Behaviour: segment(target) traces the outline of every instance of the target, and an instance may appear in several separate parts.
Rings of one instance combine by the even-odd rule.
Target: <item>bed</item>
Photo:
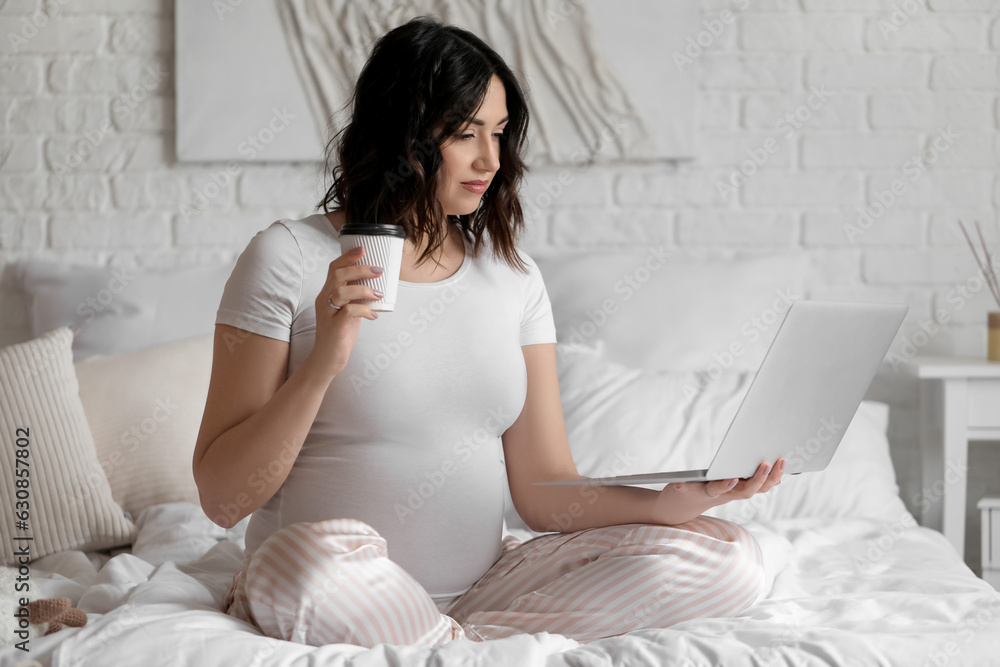
[[[71,323],[75,306],[110,283],[107,267],[69,267],[29,261],[18,268],[34,338],[0,350],[0,419],[3,423],[4,566],[0,591],[5,632],[0,661],[4,665],[413,665],[1000,665],[1000,594],[971,572],[940,533],[918,525],[900,498],[887,437],[889,405],[865,399],[846,431],[840,448],[825,472],[789,478],[768,494],[714,508],[710,514],[743,524],[758,537],[768,565],[768,591],[755,605],[738,617],[691,620],[668,628],[649,628],[585,644],[557,634],[539,633],[480,643],[462,639],[440,647],[332,645],[313,647],[271,639],[221,611],[223,596],[241,562],[246,519],[227,531],[211,522],[200,508],[190,475],[190,456],[207,392],[212,350],[211,322],[230,265],[131,273],[129,289],[117,292],[95,327]],[[718,259],[671,257],[643,248],[597,253],[536,253],[557,321],[560,390],[569,439],[580,473],[596,476],[706,465],[751,379],[788,300],[803,297],[808,267],[795,255]],[[86,614],[86,624],[45,635],[45,624],[31,625],[26,653],[12,644],[13,587],[17,571],[16,538],[31,533],[35,555],[28,565],[31,600],[65,597]],[[17,448],[30,448],[32,503],[27,531],[12,522]],[[507,500],[504,531],[526,540],[533,536]],[[14,439],[15,429],[31,426],[29,445]],[[187,290],[183,310],[164,295]],[[927,494],[914,502],[940,502]]]

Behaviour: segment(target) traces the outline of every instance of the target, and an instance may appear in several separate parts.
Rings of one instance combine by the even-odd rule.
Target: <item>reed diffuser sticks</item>
[[[997,277],[996,270],[996,257],[992,256],[989,252],[978,221],[975,221],[976,230],[982,248],[983,258],[981,259],[971,238],[962,221],[958,219],[958,223],[981,270],[984,280],[989,288],[998,308],[1000,308],[1000,282]]]

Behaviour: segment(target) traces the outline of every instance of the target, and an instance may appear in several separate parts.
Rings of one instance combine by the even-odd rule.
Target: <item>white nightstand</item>
[[[907,370],[919,379],[920,433],[923,468],[922,488],[917,497],[917,507],[923,525],[940,530],[964,559],[966,497],[967,493],[968,447],[970,441],[1000,441],[1000,363],[978,358],[944,357],[917,357],[906,364]]]
[[[982,578],[1000,591],[1000,498],[982,498],[977,505],[982,512]]]

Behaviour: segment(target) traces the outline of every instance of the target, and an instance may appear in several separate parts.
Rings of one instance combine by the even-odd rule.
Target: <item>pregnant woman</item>
[[[579,478],[567,441],[558,385],[553,315],[538,266],[515,245],[524,223],[518,192],[526,167],[521,158],[529,120],[523,88],[499,55],[473,33],[421,16],[381,36],[361,73],[351,103],[351,120],[328,146],[333,182],[315,215],[275,221],[251,239],[227,282],[217,315],[211,384],[192,464],[204,511],[217,524],[229,528],[248,515],[246,558],[227,592],[225,610],[272,637],[309,644],[439,644],[463,637],[478,641],[546,631],[584,642],[697,617],[737,615],[755,603],[764,586],[761,547],[741,525],[701,515],[711,507],[767,491],[781,481],[783,462],[762,463],[753,478],[667,485],[662,491],[633,487],[602,487],[602,493],[580,494],[587,487],[535,486],[534,482]],[[396,308],[378,315],[369,304],[381,295],[358,281],[380,273],[361,253],[340,251],[338,229],[353,220],[401,225],[406,233]],[[530,528],[546,534],[524,542],[501,538],[505,474],[516,510]]]

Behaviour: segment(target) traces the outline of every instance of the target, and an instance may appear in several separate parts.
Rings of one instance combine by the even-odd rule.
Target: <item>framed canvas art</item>
[[[689,159],[693,156],[696,131],[698,61],[679,67],[674,57],[700,28],[698,3],[648,0],[279,0],[248,2],[241,0],[176,0],[177,154],[181,162],[320,162],[326,142],[347,119],[346,101],[377,37],[418,15],[431,15],[474,32],[499,52],[524,85],[532,115],[526,159],[530,165]]]

